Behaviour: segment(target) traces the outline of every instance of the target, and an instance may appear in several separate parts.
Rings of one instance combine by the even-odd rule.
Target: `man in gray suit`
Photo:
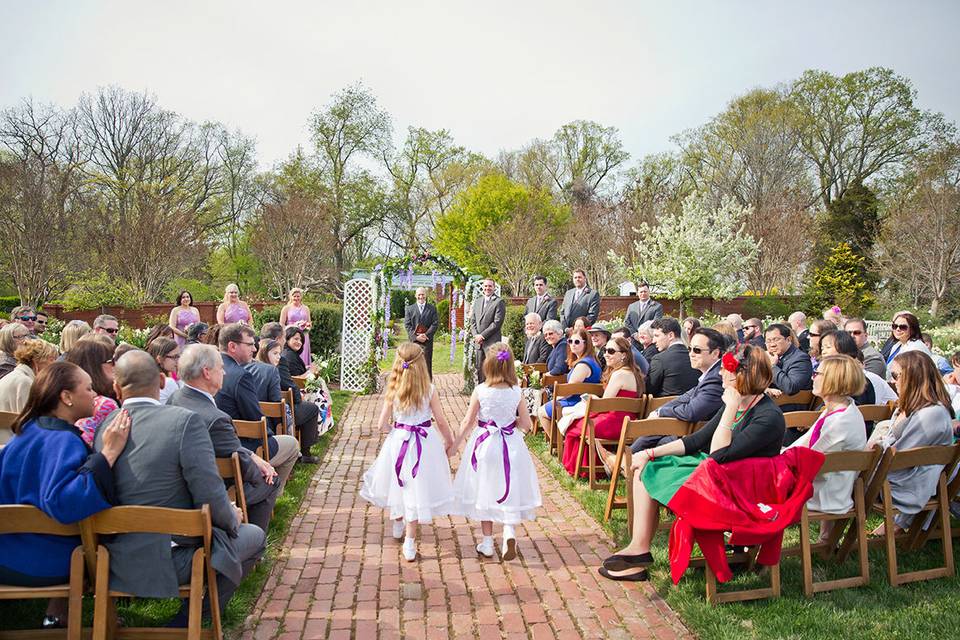
[[[501,330],[506,310],[506,301],[496,295],[494,281],[488,278],[483,281],[482,286],[483,295],[474,301],[472,312],[472,330],[474,334],[474,344],[476,351],[476,362],[479,383],[484,381],[483,369],[484,355],[484,348],[502,340]]]
[[[885,359],[869,342],[869,337],[866,324],[864,320],[860,318],[849,318],[844,325],[844,329],[851,334],[862,353],[864,358],[863,365],[864,369],[884,378],[886,377],[886,363]]]
[[[194,509],[209,505],[214,529],[211,565],[216,569],[220,609],[224,609],[240,581],[262,555],[265,543],[265,532],[255,525],[241,523],[241,513],[230,501],[216,467],[214,451],[209,432],[200,416],[184,408],[159,404],[158,398],[163,376],[154,360],[144,351],[136,350],[124,354],[116,363],[114,388],[131,420],[130,434],[126,447],[113,466],[115,489],[119,504]],[[199,541],[160,534],[125,534],[105,543],[111,555],[111,588],[142,597],[177,597],[179,585],[189,581],[193,553]],[[185,626],[187,615],[185,606],[171,625]],[[94,445],[97,451],[103,449],[102,429],[98,429]],[[115,411],[104,423],[108,426],[120,413]]]
[[[637,334],[640,326],[645,322],[650,321],[654,321],[663,317],[664,311],[661,304],[651,299],[649,285],[645,281],[638,284],[637,292],[638,300],[632,303],[628,306],[625,318],[624,323],[630,330],[632,339],[636,345],[640,345],[640,338]]]
[[[191,410],[199,416],[206,424],[217,458],[228,458],[236,451],[239,457],[249,520],[266,532],[269,525],[275,502],[283,486],[277,472],[271,464],[242,446],[229,416],[216,407],[214,397],[222,385],[223,375],[223,364],[218,350],[211,345],[188,345],[180,356],[178,374],[184,385],[171,396],[166,404]]]
[[[432,363],[434,340],[434,336],[438,328],[438,314],[435,306],[427,301],[427,288],[421,287],[416,290],[416,302],[405,307],[404,325],[409,341],[417,344],[423,349],[429,375],[432,380]]]
[[[523,364],[546,363],[548,357],[552,349],[551,345],[547,343],[541,331],[543,324],[539,315],[533,312],[525,315],[525,324],[524,328],[526,339],[525,337],[524,351],[522,359]]]
[[[578,269],[573,271],[572,275],[574,286],[565,293],[561,309],[561,321],[565,330],[571,328],[578,317],[583,316],[587,318],[587,325],[591,326],[598,320],[600,305],[600,296],[598,292],[594,291],[587,285],[585,271]]]
[[[536,295],[528,300],[525,307],[525,314],[535,313],[539,315],[542,322],[559,319],[556,300],[551,296],[547,290],[547,278],[541,275],[534,276],[534,287]]]

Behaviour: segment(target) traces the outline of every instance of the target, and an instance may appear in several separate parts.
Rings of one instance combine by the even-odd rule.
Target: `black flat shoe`
[[[317,456],[309,455],[303,455],[299,458],[298,462],[302,464],[318,464],[320,460]]]
[[[603,567],[609,571],[621,571],[634,568],[645,568],[653,564],[653,558],[651,552],[635,555],[613,555],[607,558],[603,562]]]
[[[649,579],[648,572],[644,570],[635,573],[619,576],[611,574],[605,567],[600,567],[597,573],[606,578],[615,581],[626,581],[635,582],[646,581]]]

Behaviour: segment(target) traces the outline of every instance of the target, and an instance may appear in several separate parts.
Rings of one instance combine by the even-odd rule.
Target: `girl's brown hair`
[[[26,404],[16,419],[11,428],[14,434],[18,434],[26,423],[38,417],[51,414],[59,405],[61,392],[75,389],[81,381],[81,368],[71,362],[54,362],[38,374],[30,389]]]
[[[741,395],[756,395],[764,393],[766,389],[770,387],[773,377],[772,368],[767,354],[764,350],[749,344],[744,344],[737,350],[736,357],[741,362],[736,372],[735,388]]]
[[[179,347],[178,343],[173,339],[162,336],[156,338],[148,345],[147,350],[148,354],[154,359],[166,377],[167,373],[163,367],[163,359]]]
[[[282,346],[280,341],[272,339],[261,340],[261,342],[256,357],[258,361],[270,364],[269,356],[269,352],[278,346]]]
[[[78,366],[82,369],[91,377],[93,389],[97,394],[115,399],[113,387],[113,381],[103,372],[103,365],[113,359],[114,349],[105,345],[102,341],[95,339],[82,339],[66,354],[65,360]]]
[[[894,360],[902,368],[897,378],[898,406],[901,412],[908,416],[917,411],[931,405],[942,404],[953,417],[951,400],[941,377],[932,359],[924,353],[919,351],[913,351],[899,354]]]
[[[592,342],[586,329],[572,329],[568,337],[567,354],[566,362],[569,369],[573,368],[576,362],[589,356],[596,359],[595,351]],[[573,352],[569,345],[569,341],[575,337],[580,337],[584,342],[584,351],[582,356],[578,358]]]
[[[616,368],[608,366],[602,376],[601,381],[605,388],[614,371],[624,368],[629,369],[635,378],[637,391],[638,395],[642,395],[645,391],[645,380],[642,372],[637,365],[632,352],[632,345],[630,341],[623,337],[618,337],[608,341],[607,346],[615,345],[619,352],[624,353],[624,364]]]
[[[497,342],[486,348],[483,366],[483,372],[486,384],[490,387],[505,384],[512,387],[518,385],[513,352],[506,342]]]
[[[389,376],[386,393],[386,401],[394,404],[402,411],[406,411],[423,406],[429,401],[430,379],[425,360],[423,349],[417,344],[410,342],[405,342],[398,346],[395,358]]]

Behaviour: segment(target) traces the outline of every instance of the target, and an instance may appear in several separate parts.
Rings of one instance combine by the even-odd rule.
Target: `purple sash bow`
[[[513,434],[516,423],[515,421],[504,427],[498,427],[494,421],[478,421],[478,427],[486,430],[476,439],[471,458],[471,463],[475,472],[477,469],[477,458],[476,453],[479,446],[497,430],[501,436],[503,461],[505,484],[505,491],[502,497],[496,501],[499,504],[504,502],[508,496],[510,488],[510,466],[508,446],[505,437]]]
[[[394,429],[409,431],[416,440],[417,456],[417,460],[412,470],[412,477],[416,477],[418,471],[422,453],[422,448],[421,437],[425,438],[428,434],[427,429],[431,424],[431,419],[416,425],[411,425],[399,423],[394,423]],[[410,436],[403,443],[395,464],[395,469],[399,485],[403,488],[404,484],[400,477],[402,466],[409,446]]]

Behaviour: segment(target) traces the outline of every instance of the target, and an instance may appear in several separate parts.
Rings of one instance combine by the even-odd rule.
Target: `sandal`
[[[635,582],[646,581],[650,578],[646,569],[635,573],[623,575],[614,575],[608,571],[605,567],[600,567],[597,572],[605,578],[616,581],[630,581]]]
[[[635,555],[613,555],[607,558],[603,562],[603,568],[609,571],[621,571],[634,568],[646,568],[653,564],[653,558],[651,552]]]

